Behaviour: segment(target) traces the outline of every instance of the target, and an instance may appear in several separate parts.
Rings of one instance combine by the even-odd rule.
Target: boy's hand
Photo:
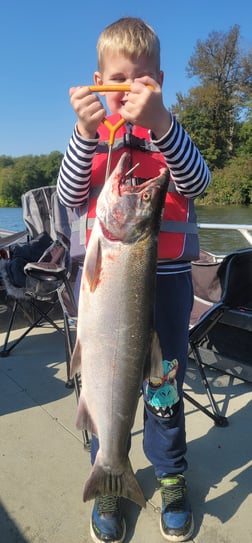
[[[70,101],[72,106],[78,118],[77,125],[78,131],[83,138],[88,139],[93,139],[96,137],[97,129],[100,124],[106,115],[106,111],[103,106],[101,102],[96,94],[91,92],[87,86],[82,87],[73,87],[69,89]]]
[[[141,78],[136,79],[131,85],[131,90],[127,96],[127,100],[122,111],[122,114],[126,121],[130,122],[151,130],[157,139],[160,139],[169,129],[171,125],[171,114],[165,107],[163,103],[162,91],[160,85],[153,79],[148,76],[144,76]],[[152,91],[147,85],[151,86],[153,89]]]

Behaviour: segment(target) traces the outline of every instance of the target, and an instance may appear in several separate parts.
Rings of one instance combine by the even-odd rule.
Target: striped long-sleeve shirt
[[[173,117],[171,126],[167,133],[160,139],[156,140],[153,134],[150,134],[150,139],[158,148],[165,158],[170,174],[178,192],[188,198],[193,199],[203,193],[207,187],[210,181],[210,173],[205,161],[189,136],[180,124],[175,117]],[[63,159],[59,173],[57,184],[57,189],[60,200],[66,207],[79,207],[88,199],[89,195],[92,161],[99,141],[99,137],[91,140],[86,140],[78,134],[76,125]],[[158,269],[158,273],[176,273],[179,271],[188,271],[189,264],[175,263],[162,263]]]
[[[172,178],[176,186],[176,190],[187,198],[194,198],[204,192],[210,181],[210,172],[203,158],[189,136],[174,116],[173,121],[168,132],[159,140],[150,139],[159,149],[164,156]],[[75,128],[62,162],[58,178],[57,188],[60,199],[63,204],[69,207],[76,207],[82,205],[89,196],[90,181],[92,165],[92,160],[95,153],[99,141],[98,137],[92,140],[86,140],[79,135],[75,126]]]

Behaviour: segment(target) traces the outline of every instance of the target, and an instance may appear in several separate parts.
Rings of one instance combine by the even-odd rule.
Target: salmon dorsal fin
[[[84,270],[85,270],[85,276],[91,292],[94,292],[100,280],[101,269],[102,263],[102,254],[100,241],[99,239],[94,242],[92,240],[91,243],[92,244],[89,248],[89,252],[88,256]]]
[[[71,380],[73,378],[75,374],[79,372],[81,367],[81,349],[79,339],[77,339],[75,345],[72,355],[70,363],[70,376]]]
[[[163,357],[160,344],[159,337],[156,331],[152,330],[151,338],[150,343],[150,347],[148,352],[146,358],[143,374],[143,380],[149,379],[151,375],[163,375]]]
[[[154,329],[152,342],[151,346],[150,361],[150,375],[155,375],[162,376],[163,374],[163,358],[159,337],[156,331]]]
[[[85,399],[83,395],[81,394],[79,398],[78,405],[76,424],[76,428],[79,430],[87,430],[98,437],[98,435],[96,425],[92,418],[91,414],[90,413]]]

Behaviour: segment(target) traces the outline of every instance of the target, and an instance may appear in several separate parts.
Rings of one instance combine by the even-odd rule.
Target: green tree
[[[252,53],[243,54],[239,46],[240,30],[239,25],[234,25],[227,33],[215,32],[210,33],[205,43],[199,40],[196,45],[195,50],[189,61],[187,69],[189,77],[197,77],[201,85],[190,89],[188,98],[177,94],[178,103],[172,108],[191,135],[195,129],[195,119],[196,113],[198,118],[197,136],[195,140],[202,152],[207,149],[207,155],[210,166],[223,167],[234,154],[234,144],[236,137],[237,122],[251,97],[252,87]]]
[[[242,155],[238,157],[231,159],[223,169],[215,169],[212,174],[212,181],[202,198],[197,199],[198,204],[203,203],[206,205],[252,205],[252,158],[248,155]]]
[[[241,122],[237,123],[236,133],[235,150],[236,155],[247,155],[252,156],[252,102],[248,105],[246,118]]]
[[[21,206],[21,195],[31,189],[43,186],[56,184],[57,180],[57,177],[63,155],[59,151],[55,151],[47,155],[42,155],[36,156],[32,155],[28,155],[15,158],[4,156],[0,157],[0,206]]]
[[[14,163],[15,158],[14,160],[12,157],[4,155],[1,155],[0,158],[0,170],[9,166],[12,166]]]
[[[56,184],[59,170],[63,156],[59,151],[54,151],[47,155],[40,155],[38,158],[38,166],[41,172],[43,172],[44,178],[45,178],[48,185],[51,185]]]
[[[211,101],[213,103],[214,98],[211,99],[210,89],[208,88],[206,97],[205,88],[203,87],[196,87],[191,89],[188,95],[184,97],[179,92],[177,95],[177,104],[173,109],[183,126],[189,133],[195,143],[203,155],[208,165],[212,170],[217,164],[221,166],[224,160],[222,141],[222,131],[217,131],[209,113]]]
[[[15,194],[16,190],[16,186],[12,184],[13,176],[13,169],[9,166],[4,168],[0,168],[0,207],[15,207],[20,204],[20,200],[19,193]]]

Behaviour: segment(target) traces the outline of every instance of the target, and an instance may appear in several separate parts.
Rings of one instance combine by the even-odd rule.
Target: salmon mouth
[[[136,177],[126,176],[128,175],[123,175],[118,184],[118,191],[119,195],[122,193],[127,194],[131,194],[135,193],[136,194],[141,192],[149,188],[153,187],[154,184],[155,186],[155,182],[152,183],[150,178],[145,179]]]
[[[110,241],[115,242],[120,241],[119,237],[114,236],[104,225],[101,221],[100,223],[100,226],[103,236]]]

